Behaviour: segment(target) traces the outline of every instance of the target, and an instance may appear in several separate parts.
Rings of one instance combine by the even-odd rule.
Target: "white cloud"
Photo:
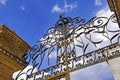
[[[102,5],[102,1],[100,0],[95,0],[95,5],[97,6],[101,6]]]
[[[102,9],[97,12],[96,11],[96,16],[100,17],[98,16],[104,16],[108,17],[112,14],[114,13],[112,12],[111,12],[109,8],[107,7],[103,7]]]
[[[24,7],[23,5],[19,8],[24,11],[26,9],[25,6]]]
[[[79,70],[75,72],[73,72],[69,75],[71,75],[71,80],[80,80],[78,79],[83,80],[108,80],[111,76],[112,78],[112,75],[108,65],[106,64],[108,63],[99,63],[101,64],[97,64],[83,69]]]
[[[66,0],[64,2],[64,8],[65,12],[67,12],[72,10],[77,7],[78,7],[77,2],[69,4],[67,4]]]
[[[52,13],[56,12],[57,13],[61,13],[68,12],[76,8],[77,6],[78,8],[77,2],[71,3],[72,4],[67,4],[67,1],[65,0],[64,2],[64,6],[60,7],[59,8],[58,4],[54,5],[52,9]]]
[[[54,5],[56,6],[53,6],[52,12],[56,12],[60,13],[64,12],[64,10],[58,6],[58,4]]]
[[[0,0],[0,4],[2,5],[6,5],[7,0]]]
[[[21,73],[26,73],[28,70],[34,68],[32,66],[28,65],[27,67],[23,69]],[[23,74],[19,76],[17,80],[21,80],[22,79],[26,80],[27,76],[27,74]],[[15,79],[20,72],[21,70],[18,71],[13,73],[13,74],[12,78]],[[36,68],[35,68],[33,72],[36,72]],[[34,80],[32,78],[28,80]],[[30,71],[28,74],[31,73]]]

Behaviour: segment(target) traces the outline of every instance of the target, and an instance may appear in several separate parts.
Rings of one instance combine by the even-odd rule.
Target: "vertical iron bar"
[[[63,29],[64,42],[64,51],[65,55],[64,53],[65,57],[66,69],[66,76],[65,74],[66,80],[70,80],[69,70],[68,67],[68,63],[67,50],[67,43],[66,36],[67,38],[66,34],[67,30],[66,26],[67,26],[65,22],[63,20],[62,31]]]

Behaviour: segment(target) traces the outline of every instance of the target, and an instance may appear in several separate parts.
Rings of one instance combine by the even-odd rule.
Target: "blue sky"
[[[62,13],[66,16],[74,17],[79,16],[83,18],[88,19],[94,16],[97,11],[104,7],[105,4],[106,6],[106,2],[103,1],[105,0],[96,0],[99,1],[95,3],[95,0],[0,0],[0,24],[4,24],[8,26],[11,29],[15,30],[17,34],[21,37],[31,45],[35,45],[33,44],[39,39],[46,33],[47,29],[54,26],[54,24],[58,18],[61,13]],[[64,11],[60,11],[58,8],[62,9]],[[65,9],[65,5],[66,3],[67,7]],[[72,8],[69,7],[72,6]]]
[[[66,16],[75,17],[79,16],[86,19],[90,19],[92,17],[101,15],[108,10],[107,0],[0,0],[0,24],[4,24],[11,29],[16,31],[17,34],[32,46],[33,45],[34,45],[36,41],[40,39],[46,32],[50,27],[53,27],[58,18],[60,14],[64,14]],[[84,69],[78,72],[77,75],[74,73],[70,75],[73,75],[72,79],[77,80],[81,78],[81,80],[113,80],[113,78],[108,66],[106,65],[108,64],[104,63],[102,64],[98,64],[95,66]],[[80,74],[80,78],[79,76]],[[100,79],[97,79],[98,78]]]

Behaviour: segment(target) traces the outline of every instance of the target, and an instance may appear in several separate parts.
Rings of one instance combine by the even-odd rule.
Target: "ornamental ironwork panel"
[[[114,13],[109,17],[94,17],[87,21],[85,19],[78,17],[73,18],[69,17],[65,17],[62,15],[61,14],[58,20],[52,28],[48,29],[47,33],[38,41],[36,43],[32,48],[32,49],[27,52],[23,57],[23,61],[24,60],[28,62],[28,65],[32,65],[33,67],[24,72],[24,71],[26,68],[26,67],[22,70],[20,71],[16,77],[16,80],[20,78],[23,74],[24,75],[26,76],[26,80],[28,80],[32,78],[34,80],[42,80],[51,79],[52,77],[66,74],[67,72],[71,72],[88,66],[101,62],[105,61],[112,58],[116,57],[120,55],[119,47],[120,47],[119,43],[120,39],[120,29],[117,24],[117,21]],[[56,61],[53,62],[55,62],[54,66],[53,64],[51,65],[50,56],[55,56]],[[41,66],[45,64],[44,61],[47,61],[48,66],[50,66],[44,69],[44,68]],[[110,51],[112,48],[113,52]]]
[[[83,68],[96,64],[101,63],[99,62],[104,62],[104,61],[118,57],[120,57],[120,44],[116,43],[111,45],[110,45],[97,50],[83,55],[75,57],[67,61],[68,63],[68,69],[69,73]],[[67,68],[65,63],[64,62],[60,62],[62,63],[57,64],[54,66],[49,67],[45,69],[39,71],[32,74],[28,75],[27,76],[28,79],[39,80],[48,80],[46,79],[50,80],[54,78],[56,77],[54,76],[59,76],[63,75],[65,76]]]

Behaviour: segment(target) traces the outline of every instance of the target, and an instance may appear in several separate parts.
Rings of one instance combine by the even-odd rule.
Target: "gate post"
[[[66,77],[66,80],[70,80],[70,74],[68,72],[65,77]]]
[[[115,58],[110,60],[108,60],[108,63],[110,67],[115,80],[120,80],[120,57]]]

